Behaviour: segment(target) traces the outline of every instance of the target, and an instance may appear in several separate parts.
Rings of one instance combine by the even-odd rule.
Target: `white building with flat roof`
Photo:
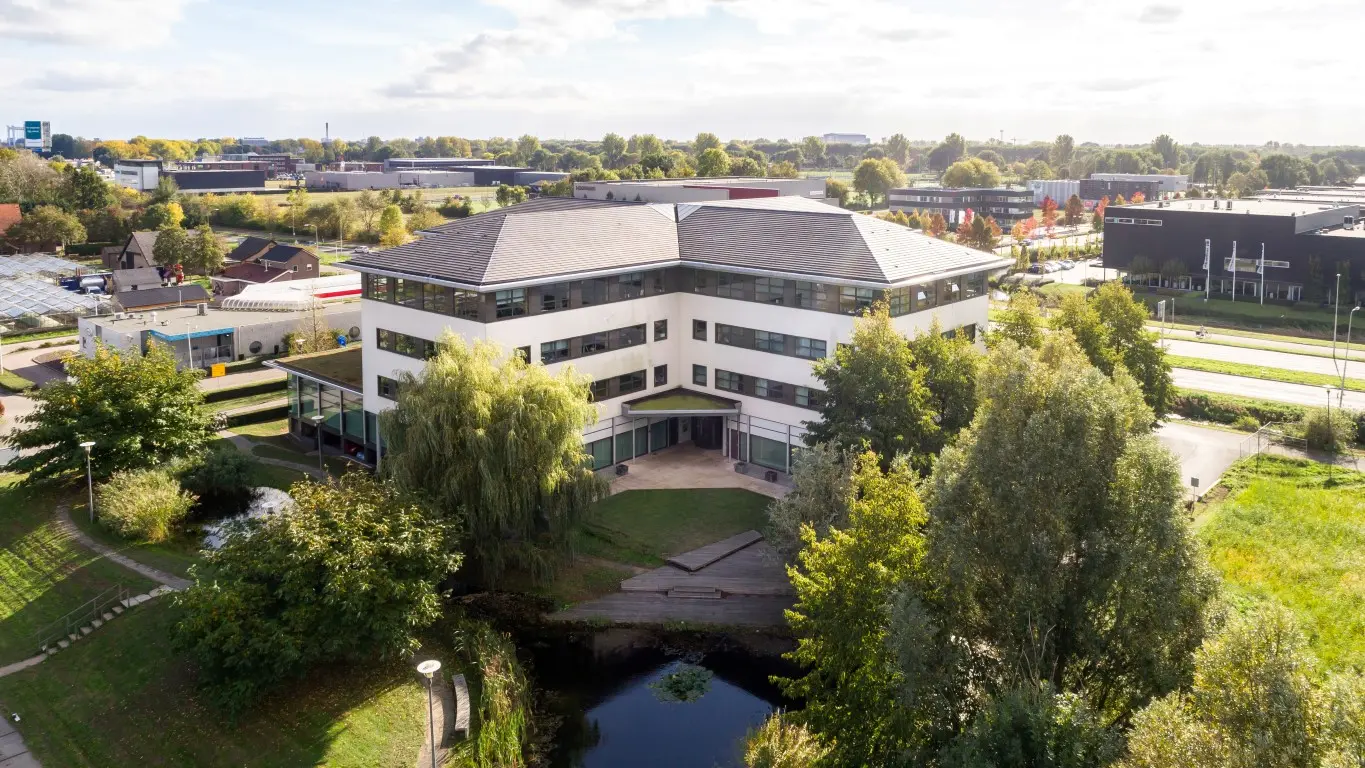
[[[825,201],[825,180],[820,178],[711,177],[693,177],[676,179],[574,182],[574,198],[653,203],[680,203],[790,196]]]
[[[1098,180],[1109,181],[1144,182],[1154,182],[1158,184],[1160,194],[1185,193],[1189,187],[1189,177],[1185,175],[1111,173],[1092,173],[1089,178]]]
[[[346,266],[363,274],[361,324],[363,381],[353,389],[365,414],[354,418],[369,444],[374,415],[395,406],[399,372],[419,373],[443,331],[490,341],[554,370],[568,365],[590,377],[599,420],[584,431],[584,441],[598,468],[686,441],[784,473],[823,396],[811,366],[850,338],[855,316],[880,298],[888,301],[895,326],[909,336],[937,321],[946,332],[977,336],[987,323],[987,273],[1009,266],[1009,259],[928,237],[890,222],[796,196],[673,204],[546,198],[446,223],[414,243],[355,257]],[[295,426],[311,430],[300,399]]]

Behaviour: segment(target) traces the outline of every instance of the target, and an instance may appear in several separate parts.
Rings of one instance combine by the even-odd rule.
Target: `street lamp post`
[[[1339,395],[1339,409],[1344,399],[1344,393],[1346,384],[1347,370],[1349,362],[1350,343],[1353,319],[1354,314],[1361,309],[1361,305],[1357,305],[1348,312],[1348,329],[1345,341],[1345,345],[1341,376],[1341,383]]]
[[[91,456],[91,450],[96,443],[93,441],[86,441],[79,444],[80,447],[84,449],[86,458],[87,468],[88,500],[88,507],[90,516],[90,520],[93,524],[95,518],[93,495],[92,465]]]
[[[322,424],[324,420],[324,416],[321,413],[313,415],[310,419],[315,426],[315,430],[317,437],[317,443],[319,458],[319,471],[325,474],[325,470],[323,460]],[[321,396],[319,393],[319,408],[321,408]]]
[[[434,659],[421,662],[416,669],[426,677],[428,686],[429,720],[429,734],[431,742],[431,762],[432,768],[437,768],[437,747],[434,735],[434,715],[433,692],[434,676],[441,666],[439,661]]]

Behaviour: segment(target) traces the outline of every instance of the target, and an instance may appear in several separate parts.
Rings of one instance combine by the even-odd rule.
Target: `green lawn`
[[[222,412],[251,406],[277,402],[282,405],[289,403],[286,394],[282,391],[265,392],[211,403],[206,406],[214,412]]]
[[[231,431],[237,434],[249,437],[270,437],[288,434],[288,418],[278,420],[253,424],[246,424],[233,427]]]
[[[765,510],[772,500],[768,497],[740,489],[680,489],[676,490],[633,490],[613,495],[597,503],[592,520],[580,532],[577,543],[580,552],[616,562],[642,566],[661,566],[666,557],[682,553],[751,529],[761,529],[766,520]]]
[[[1211,360],[1167,354],[1165,359],[1172,367],[1253,378],[1314,386],[1335,387],[1341,385],[1341,379],[1335,375],[1297,371],[1251,364]],[[1365,391],[1365,379],[1346,378],[1345,389],[1355,391]]]
[[[1199,535],[1209,548],[1211,560],[1225,580],[1225,589],[1238,605],[1274,600],[1293,610],[1316,655],[1331,668],[1365,667],[1365,474],[1333,467],[1330,472],[1336,483],[1329,486],[1329,468],[1322,464],[1264,456],[1235,463],[1223,479],[1228,495],[1212,504],[1198,517]]]
[[[1221,298],[1204,299],[1203,294],[1182,292],[1148,292],[1140,287],[1135,290],[1135,296],[1154,309],[1157,301],[1168,300],[1168,310],[1174,300],[1176,321],[1189,320],[1229,325],[1235,328],[1250,330],[1276,329],[1331,338],[1333,315],[1331,310],[1304,301],[1293,305],[1273,304],[1260,305],[1254,298],[1233,300]]]
[[[166,572],[181,576],[187,576],[188,568],[200,560],[199,550],[202,538],[196,527],[192,530],[181,530],[170,540],[157,544],[131,542],[110,531],[98,522],[91,523],[85,503],[72,505],[71,517],[76,526],[93,539],[119,551],[131,559]]]
[[[1296,334],[1293,329],[1285,329],[1284,333],[1268,333],[1223,327],[1215,323],[1209,323],[1206,329],[1210,329],[1216,334],[1235,336],[1246,338],[1286,342],[1331,348],[1330,332],[1325,339],[1306,336]],[[1177,322],[1166,324],[1168,328],[1195,331],[1204,326]],[[1339,350],[1344,346],[1344,342],[1339,339],[1338,344]],[[1148,326],[1154,330],[1156,325]]]
[[[53,510],[60,496],[54,492],[36,492],[16,487],[17,476],[0,474],[0,666],[36,654],[33,635],[110,587],[121,584],[136,594],[154,587],[154,583],[121,566],[101,558],[61,533],[54,522]]]
[[[305,680],[233,721],[200,698],[188,660],[171,649],[169,640],[178,610],[167,598],[131,610],[49,662],[0,680],[0,699],[6,711],[22,712],[24,739],[35,757],[48,766],[260,766],[265,768],[324,765],[334,767],[413,766],[424,736],[425,692],[406,665],[321,668],[310,671]]]

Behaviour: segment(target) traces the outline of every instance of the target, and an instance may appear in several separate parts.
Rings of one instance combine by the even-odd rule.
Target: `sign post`
[[[1206,271],[1206,292],[1205,301],[1207,302],[1211,295],[1211,240],[1206,238],[1205,243],[1204,265],[1203,266]]]

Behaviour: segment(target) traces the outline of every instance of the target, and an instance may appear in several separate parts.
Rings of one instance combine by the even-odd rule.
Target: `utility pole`
[[[1262,242],[1261,247],[1260,259],[1258,265],[1258,273],[1260,276],[1260,284],[1259,288],[1260,304],[1264,306],[1264,280],[1265,258],[1265,244]]]
[[[1237,263],[1237,258],[1236,254],[1237,250],[1237,244],[1235,239],[1232,244],[1232,255],[1230,263],[1230,271],[1232,275],[1232,301],[1235,302],[1237,291],[1236,281]]]
[[[1205,246],[1204,267],[1206,271],[1206,295],[1204,299],[1206,303],[1211,295],[1211,239],[1205,239]]]
[[[1337,331],[1340,290],[1340,272],[1335,275],[1334,317],[1332,343],[1332,357],[1334,364],[1334,369],[1340,370],[1337,366],[1337,355],[1336,351],[1337,337]]]

